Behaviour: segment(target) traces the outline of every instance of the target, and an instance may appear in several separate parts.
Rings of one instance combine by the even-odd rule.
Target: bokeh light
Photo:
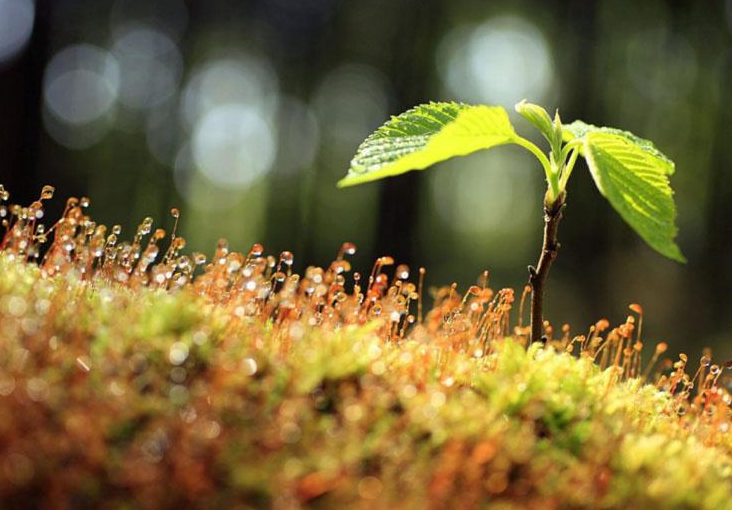
[[[67,47],[55,55],[46,68],[43,87],[44,111],[44,119],[47,130],[56,141],[70,148],[84,148],[101,139],[110,127],[108,120],[113,111],[120,87],[120,71],[116,60],[109,52],[86,43]]]
[[[244,52],[207,59],[195,69],[183,90],[179,113],[184,131],[190,131],[188,140],[178,152],[175,164],[175,176],[176,188],[190,204],[206,214],[201,213],[199,220],[216,211],[224,211],[236,207],[236,213],[248,216],[252,222],[242,234],[246,236],[257,230],[259,223],[252,218],[262,214],[265,201],[253,198],[253,193],[262,193],[263,177],[272,169],[278,147],[275,119],[279,97],[277,75],[268,61]]]
[[[197,167],[208,179],[222,186],[246,187],[269,170],[273,163],[277,145],[272,127],[257,108],[242,104],[231,104],[217,107],[207,112],[197,125],[193,137],[193,156]]]
[[[238,55],[208,60],[194,71],[183,92],[182,116],[188,127],[194,128],[197,122],[209,111],[219,106],[238,104],[260,109],[263,115],[271,115],[276,109],[278,98],[278,80],[275,72],[266,60],[243,53]]]
[[[33,30],[35,14],[35,5],[33,0],[0,0],[0,64],[14,57],[25,47],[29,40]]]
[[[120,102],[126,106],[136,109],[148,108],[159,104],[169,98],[176,92],[182,73],[182,58],[174,41],[163,31],[146,26],[131,25],[119,33],[112,47],[112,52],[119,63],[121,80],[119,95]]]
[[[260,179],[245,187],[227,186],[209,179],[196,163],[192,147],[188,144],[184,144],[179,151],[174,164],[174,183],[176,189],[186,202],[186,213],[182,218],[181,226],[183,234],[199,243],[202,249],[215,245],[218,239],[225,236],[234,246],[244,247],[260,240],[265,226],[265,218],[267,202],[267,183],[265,179]],[[213,230],[210,225],[217,225]]]
[[[276,120],[279,142],[279,150],[276,162],[277,171],[284,174],[294,174],[301,170],[310,166],[315,158],[319,146],[320,130],[317,118],[312,108],[300,99],[290,96],[285,96],[281,98]]]
[[[145,134],[148,150],[157,161],[164,165],[172,167],[179,148],[180,135],[178,109],[177,101],[170,99],[163,103],[150,109],[148,112],[145,123]]]
[[[110,23],[113,33],[127,30],[129,25],[157,27],[165,32],[168,37],[175,41],[180,40],[187,26],[189,17],[187,8],[183,0],[116,0],[109,12]]]
[[[523,279],[527,261],[531,261],[535,253],[536,236],[539,232],[539,200],[542,195],[542,169],[532,157],[518,148],[509,146],[446,161],[437,170],[424,175],[427,185],[423,191],[419,219],[420,238],[424,251],[424,264],[429,267],[433,278],[438,280],[464,278],[463,284],[471,283],[476,275],[476,268],[485,268],[500,274],[507,274]],[[473,268],[472,271],[457,272],[456,268]]]
[[[448,162],[430,180],[430,187],[436,211],[445,225],[452,226],[458,233],[470,236],[491,236],[497,238],[516,229],[522,229],[529,224],[532,209],[522,203],[525,197],[540,196],[539,188],[542,172],[540,167],[512,152],[520,149],[507,147],[495,153],[481,153],[465,158],[455,159]]]
[[[438,53],[437,67],[449,98],[474,103],[485,103],[511,106],[522,99],[527,98],[535,102],[547,101],[555,87],[554,65],[549,45],[539,29],[527,20],[512,16],[498,16],[478,25],[459,27],[448,33],[441,43]]]
[[[353,149],[354,140],[357,144],[387,117],[390,93],[388,81],[382,73],[373,67],[364,64],[346,63],[336,68],[325,76],[316,91],[313,103],[322,128],[323,136],[328,139],[329,144],[347,147],[349,151]]]
[[[180,147],[175,157],[174,164],[174,182],[177,192],[183,197],[186,202],[206,211],[218,211],[227,209],[236,203],[238,199],[238,193],[234,189],[219,186],[207,179],[199,172],[194,160],[191,144],[186,143]]]

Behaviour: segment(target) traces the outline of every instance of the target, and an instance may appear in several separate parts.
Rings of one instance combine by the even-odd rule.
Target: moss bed
[[[422,317],[420,287],[407,283],[408,269],[400,265],[392,278],[381,272],[394,262],[382,257],[371,276],[346,284],[348,244],[328,269],[308,268],[301,277],[291,272],[292,254],[266,258],[257,245],[246,255],[230,252],[222,241],[208,264],[201,255],[181,256],[179,237],[162,257],[155,248],[164,235],[156,231],[146,246],[140,239],[151,231],[148,223],[130,243],[118,244],[88,220],[73,202],[55,228],[55,238],[42,258],[32,250],[45,239],[21,211],[7,226],[0,256],[0,509],[343,509],[565,509],[732,509],[732,443],[729,430],[730,402],[722,368],[706,360],[686,374],[686,356],[646,380],[640,365],[641,334],[632,317],[616,329],[600,321],[586,337],[563,336],[526,347],[525,327],[512,326],[513,293],[474,286],[462,297],[453,287],[436,291],[436,306]]]

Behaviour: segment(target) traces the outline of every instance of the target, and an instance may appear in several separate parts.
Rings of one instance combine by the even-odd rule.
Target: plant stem
[[[540,162],[545,172],[546,181],[553,195],[555,199],[559,192],[559,183],[558,176],[550,161],[542,151],[534,144],[528,140],[517,136],[513,141],[513,142],[531,152]]]
[[[565,192],[561,192],[553,202],[549,203],[545,201],[544,212],[544,233],[542,249],[537,267],[529,266],[529,284],[532,288],[531,309],[531,342],[542,340],[544,331],[543,320],[543,309],[544,287],[553,261],[556,257],[560,245],[557,240],[558,227],[562,217],[566,196]]]

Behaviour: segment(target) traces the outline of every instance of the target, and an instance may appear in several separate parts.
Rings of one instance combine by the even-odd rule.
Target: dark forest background
[[[484,269],[490,269],[492,287],[524,287],[527,264],[534,263],[540,247],[542,172],[533,158],[512,146],[447,162],[434,169],[344,190],[334,188],[360,141],[389,116],[431,99],[502,104],[512,112],[514,103],[524,98],[560,110],[562,118],[620,127],[652,140],[678,164],[673,180],[679,211],[680,245],[690,261],[685,266],[666,260],[647,248],[597,192],[583,162],[569,185],[568,207],[560,233],[562,247],[549,284],[548,316],[556,326],[568,321],[578,333],[599,318],[622,321],[632,301],[642,304],[646,313],[644,329],[646,341],[667,341],[673,349],[696,355],[707,345],[726,358],[732,357],[732,164],[732,1],[663,2],[655,0],[480,1],[476,0],[205,0],[0,0],[0,179],[16,202],[31,202],[45,183],[58,188],[49,215],[59,214],[67,196],[89,195],[92,215],[102,223],[120,223],[128,234],[147,215],[170,228],[170,206],[182,208],[181,228],[190,249],[210,253],[220,236],[240,251],[259,241],[271,252],[293,250],[297,267],[328,264],[344,240],[357,243],[356,269],[367,272],[376,256],[387,254],[413,267],[426,266],[428,285],[471,284]],[[519,130],[529,132],[527,125],[513,116]]]

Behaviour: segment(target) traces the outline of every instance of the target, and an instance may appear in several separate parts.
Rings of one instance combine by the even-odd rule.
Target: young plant
[[[543,107],[522,101],[514,109],[538,130],[549,143],[548,155],[533,143],[517,134],[504,108],[496,106],[435,102],[418,106],[391,119],[372,134],[361,144],[351,163],[348,175],[337,184],[340,188],[400,174],[412,170],[421,170],[446,159],[506,144],[516,144],[532,153],[540,162],[545,174],[547,189],[544,199],[544,234],[542,248],[537,266],[529,266],[529,283],[532,289],[531,312],[531,341],[540,340],[543,335],[543,299],[546,280],[559,247],[557,232],[566,202],[566,187],[578,157],[583,156],[598,189],[627,223],[654,249],[666,257],[681,262],[686,261],[674,240],[678,230],[675,224],[676,211],[668,176],[674,173],[674,164],[651,143],[626,131],[591,125],[578,120],[570,124],[563,124],[557,111],[553,121]]]

